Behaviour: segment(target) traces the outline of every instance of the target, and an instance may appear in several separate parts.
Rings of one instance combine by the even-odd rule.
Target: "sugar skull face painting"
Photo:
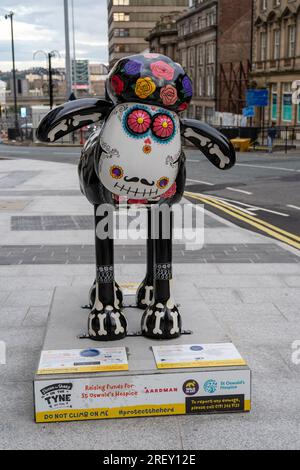
[[[101,147],[105,150],[100,157],[99,175],[103,184],[111,193],[121,196],[140,199],[145,198],[149,201],[155,200],[168,191],[175,183],[178,172],[181,150],[180,122],[176,113],[159,107],[142,105],[138,103],[130,103],[122,105],[117,105],[108,118],[107,125],[102,130],[100,138]],[[138,165],[135,156],[138,152],[139,158]],[[113,137],[118,134],[118,141]]]
[[[106,87],[107,99],[90,98],[69,102],[50,111],[40,123],[37,133],[38,140],[52,142],[84,126],[99,122],[99,128],[91,135],[83,148],[78,170],[81,190],[94,207],[95,228],[103,219],[98,210],[102,204],[111,204],[116,211],[121,203],[129,205],[138,204],[148,212],[147,272],[137,291],[136,298],[137,307],[143,310],[141,321],[141,334],[152,339],[171,339],[179,337],[182,332],[182,320],[177,306],[171,295],[172,263],[171,234],[168,239],[161,237],[161,226],[155,228],[159,236],[154,238],[150,214],[154,207],[164,204],[170,206],[181,199],[185,186],[185,157],[183,149],[184,139],[192,144],[216,167],[222,170],[230,169],[235,164],[235,151],[227,138],[213,128],[202,122],[180,116],[187,109],[193,97],[193,83],[180,65],[163,55],[150,53],[125,57],[117,62],[107,78]],[[106,239],[96,237],[96,276],[89,293],[88,337],[96,341],[112,341],[122,339],[127,335],[128,329],[122,293],[115,279],[113,262],[114,256],[113,240],[108,235]],[[159,224],[165,222],[160,219]]]

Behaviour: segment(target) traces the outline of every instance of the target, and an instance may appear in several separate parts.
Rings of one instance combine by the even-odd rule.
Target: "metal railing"
[[[263,150],[268,147],[268,134],[271,126],[257,127],[244,127],[222,126],[218,127],[219,130],[230,139],[243,138],[251,139],[251,148],[254,150]],[[289,150],[293,150],[300,147],[300,125],[298,126],[275,126],[276,135],[273,141],[273,150],[283,150],[286,154]]]

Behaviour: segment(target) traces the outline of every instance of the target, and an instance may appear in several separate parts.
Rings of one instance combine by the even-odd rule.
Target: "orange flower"
[[[156,85],[155,84],[150,77],[145,77],[137,80],[136,84],[135,91],[136,94],[139,98],[144,99],[148,97],[154,93],[156,89]]]

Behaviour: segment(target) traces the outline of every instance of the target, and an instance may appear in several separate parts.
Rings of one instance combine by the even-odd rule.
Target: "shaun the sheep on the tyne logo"
[[[216,130],[202,122],[178,117],[179,113],[186,110],[192,98],[192,84],[182,67],[167,57],[157,54],[141,54],[121,59],[110,72],[106,83],[107,99],[83,99],[69,102],[49,112],[39,125],[37,136],[41,141],[53,142],[69,133],[92,123],[100,122],[100,126],[90,137],[83,148],[79,166],[79,172],[81,191],[94,206],[95,214],[95,228],[105,218],[99,209],[104,204],[110,204],[116,208],[126,199],[126,204],[144,204],[148,212],[147,273],[137,292],[137,306],[144,311],[141,321],[141,331],[144,336],[157,339],[177,338],[182,333],[182,321],[176,304],[171,296],[170,283],[172,276],[172,237],[167,238],[162,235],[163,216],[158,217],[160,226],[155,229],[156,236],[152,237],[151,208],[165,204],[170,207],[181,199],[185,186],[185,158],[182,148],[183,137],[195,145],[213,165],[222,170],[230,169],[235,164],[235,152],[230,142]],[[90,311],[88,319],[88,334],[91,339],[101,341],[119,340],[127,335],[127,322],[124,314],[122,293],[114,277],[114,243],[112,238],[96,237],[96,279],[90,291]],[[167,211],[168,217],[172,218],[171,211]]]

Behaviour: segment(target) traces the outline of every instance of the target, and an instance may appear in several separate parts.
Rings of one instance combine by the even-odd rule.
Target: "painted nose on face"
[[[125,175],[124,180],[129,183],[133,182],[136,183],[140,182],[144,185],[149,186],[151,187],[155,185],[155,183],[154,181],[150,182],[146,179],[144,178],[141,179],[137,177],[128,178],[130,177],[126,176]]]

